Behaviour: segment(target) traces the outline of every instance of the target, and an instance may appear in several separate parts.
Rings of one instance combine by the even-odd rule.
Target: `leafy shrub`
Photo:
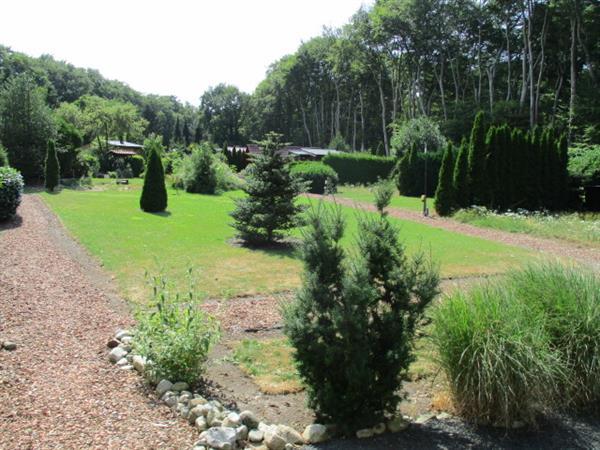
[[[213,164],[217,181],[217,192],[222,192],[239,189],[243,188],[244,183],[242,179],[238,177],[232,168],[227,162],[227,159],[221,154],[219,155],[214,155],[214,160]]]
[[[17,170],[9,167],[0,167],[0,221],[4,221],[14,216],[20,203],[24,185],[22,176]]]
[[[8,153],[6,150],[2,145],[0,142],[0,167],[10,166],[9,165]]]
[[[339,133],[336,133],[336,134],[332,139],[328,146],[329,149],[333,149],[341,151],[346,151],[350,150],[350,146],[346,143],[346,141],[343,136]]]
[[[148,154],[147,164],[147,168],[144,179],[142,194],[140,200],[140,206],[143,211],[148,212],[159,212],[164,211],[167,207],[167,194],[164,177],[164,172],[160,156],[159,155],[162,151],[162,145],[157,137],[152,139],[147,139],[144,145],[147,156]]]
[[[569,149],[568,171],[570,175],[578,184],[586,186],[589,185],[596,185],[600,184],[600,145],[596,145],[594,146],[579,146]]]
[[[100,169],[100,163],[98,157],[93,154],[93,153],[85,151],[80,151],[76,158],[75,170],[75,174],[81,177],[87,177],[98,176]]]
[[[132,175],[132,177],[136,177],[136,178],[140,176],[144,170],[144,158],[139,155],[135,155],[130,158],[129,157],[128,164],[129,164]]]
[[[567,267],[557,263],[547,264],[529,266],[524,270],[512,272],[509,276],[508,280],[520,302],[544,316],[545,320],[541,322],[562,362],[566,375],[558,387],[563,405],[577,409],[594,409],[600,412],[600,276],[590,271],[571,266]]]
[[[504,282],[496,284],[490,283],[474,288],[467,293],[457,292],[439,304],[433,315],[433,339],[437,348],[440,364],[448,380],[456,409],[464,416],[477,422],[511,427],[515,421],[533,423],[539,406],[551,404],[556,393],[557,379],[563,379],[560,360],[552,350],[550,338],[543,329],[543,316],[535,313],[523,302],[519,301],[509,283]]]
[[[446,139],[441,132],[437,123],[427,116],[423,116],[399,123],[393,124],[394,131],[390,141],[392,153],[399,156],[406,154],[409,150],[414,149],[421,154],[423,151],[434,152],[443,151],[446,145]]]
[[[425,193],[425,166],[427,163],[427,194],[430,198],[437,188],[443,152],[430,152],[426,154],[412,149],[399,159],[394,173],[396,180],[398,189],[401,195],[410,196],[419,196]]]
[[[309,192],[314,193],[321,194],[325,193],[332,194],[337,191],[337,187],[338,177],[336,172],[331,167],[320,162],[299,162],[291,166],[291,175],[296,179],[306,184]]]
[[[310,214],[301,249],[304,266],[303,284],[294,301],[283,309],[285,333],[296,350],[295,357],[299,373],[306,385],[310,407],[314,409],[318,419],[338,424],[349,431],[378,423],[387,415],[395,414],[401,398],[399,393],[402,381],[407,380],[407,370],[413,359],[412,348],[416,323],[424,309],[437,293],[439,279],[436,271],[429,267],[420,256],[408,261],[398,240],[398,231],[383,212],[389,201],[391,191],[383,187],[377,191],[379,215],[363,217],[359,222],[357,255],[350,260],[341,246],[345,225],[339,208],[327,213],[321,206]]]
[[[394,168],[395,159],[390,157],[381,157],[366,153],[330,153],[323,158],[323,163],[332,167],[338,175],[340,184],[371,184],[377,182],[378,179],[384,179],[388,177]]]
[[[174,381],[184,381],[192,385],[197,382],[212,344],[219,339],[219,324],[210,316],[205,314],[201,309],[192,282],[187,293],[182,295],[174,287],[163,275],[151,277],[152,297],[149,307],[141,309],[136,313],[138,323],[134,343],[135,350],[148,359],[147,373],[154,380],[167,379]],[[191,270],[187,271],[191,281]]]
[[[217,177],[214,165],[214,159],[212,151],[208,145],[204,144],[201,146],[194,146],[191,155],[184,157],[181,163],[178,167],[177,179],[182,183],[182,187],[189,193],[215,194],[217,187]]]

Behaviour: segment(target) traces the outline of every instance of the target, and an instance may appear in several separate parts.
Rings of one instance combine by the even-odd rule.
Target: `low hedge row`
[[[338,174],[331,167],[320,162],[300,162],[292,165],[290,172],[293,178],[298,179],[307,183],[308,192],[319,194],[329,193],[327,194],[335,193],[337,189],[338,179]]]
[[[380,179],[388,178],[394,168],[395,162],[395,158],[391,157],[381,157],[373,155],[369,153],[330,153],[323,158],[323,163],[334,169],[337,174],[341,184],[371,184],[376,182]]]

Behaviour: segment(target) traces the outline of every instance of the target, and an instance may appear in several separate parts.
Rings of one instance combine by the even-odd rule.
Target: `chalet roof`
[[[143,146],[139,144],[129,142],[125,141],[114,140],[111,140],[107,141],[108,145],[121,148],[126,148],[139,149],[143,148]]]
[[[289,153],[296,155],[322,156],[324,156],[330,153],[339,153],[339,151],[334,149],[326,149],[307,147],[295,147],[288,149]]]

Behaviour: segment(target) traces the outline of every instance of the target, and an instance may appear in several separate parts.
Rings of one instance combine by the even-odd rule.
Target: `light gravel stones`
[[[160,381],[156,387],[156,394],[160,397],[168,391],[172,390],[172,388],[173,384],[168,380],[164,379]]]
[[[328,439],[328,430],[326,426],[319,424],[311,424],[306,427],[302,435],[305,443],[310,444],[314,444],[323,442]]]
[[[117,346],[110,351],[109,355],[109,359],[112,363],[116,363],[120,360],[126,357],[128,353],[123,347],[119,346]]]

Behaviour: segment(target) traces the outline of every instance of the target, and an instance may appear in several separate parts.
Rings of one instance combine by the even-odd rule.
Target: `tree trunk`
[[[511,75],[511,59],[510,36],[509,15],[507,12],[506,19],[506,32],[507,55],[507,90],[506,101],[510,101],[512,97],[512,93],[511,82],[512,84]]]
[[[522,79],[520,99],[519,103],[521,109],[523,109],[526,97],[527,91],[527,82],[528,84],[527,75],[527,50],[526,25],[525,14],[522,10],[523,21],[522,34],[523,39],[522,60]]]
[[[364,101],[363,97],[362,88],[359,92],[360,111],[361,121],[361,148],[360,146],[361,152],[365,150],[365,128],[364,107]]]
[[[530,108],[529,112],[530,122],[530,128],[533,129],[535,125],[535,115],[534,111],[535,107],[534,82],[533,77],[533,65],[532,32],[532,24],[533,4],[533,0],[528,0],[527,37],[528,64],[529,92],[529,102]]]
[[[544,19],[542,31],[542,35],[540,41],[540,64],[537,83],[536,84],[535,98],[534,105],[534,123],[537,123],[539,118],[539,108],[540,88],[542,80],[542,76],[544,68],[545,56],[545,44],[547,32],[547,19],[548,9],[546,9]]]
[[[387,134],[386,111],[385,99],[382,82],[383,84],[381,73],[380,73],[376,80],[379,92],[381,110],[382,132],[384,145],[385,155],[389,157],[389,151]]]
[[[307,136],[308,142],[309,147],[312,147],[312,143],[310,131],[306,120],[306,115],[305,111],[304,106],[301,106],[302,117],[303,121],[303,125]]]
[[[438,77],[437,71],[433,70],[438,80],[439,87],[443,113],[444,117],[444,120],[447,120],[447,112],[445,100],[445,96],[443,79],[444,73],[444,64],[443,53],[440,57],[440,73]]]
[[[576,103],[576,49],[577,21],[574,15],[570,18],[571,30],[570,64],[570,99],[569,106],[568,129],[568,143],[571,145]]]

